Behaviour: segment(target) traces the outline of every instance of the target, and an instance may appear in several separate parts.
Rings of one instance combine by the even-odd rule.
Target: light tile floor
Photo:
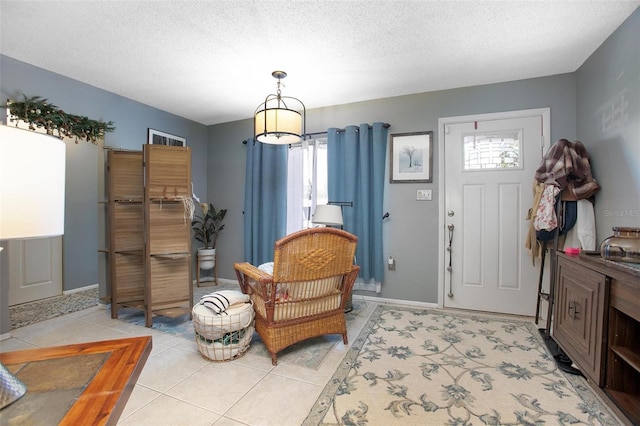
[[[348,348],[339,341],[317,370],[305,368],[279,361],[277,366],[272,366],[269,358],[248,352],[241,358],[227,362],[212,362],[202,357],[194,341],[111,319],[109,310],[99,307],[87,309],[13,330],[10,338],[0,342],[0,352],[147,335],[151,335],[153,348],[118,423],[122,425],[253,425],[300,425],[336,369]],[[348,334],[349,342],[353,342],[375,308],[377,303],[361,301],[361,312],[349,323]]]

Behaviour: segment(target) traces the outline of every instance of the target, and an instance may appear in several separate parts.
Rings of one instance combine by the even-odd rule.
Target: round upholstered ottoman
[[[228,361],[241,357],[249,348],[254,330],[254,312],[252,302],[235,304],[228,307],[223,312],[217,313],[202,304],[195,304],[192,311],[196,342],[202,356],[213,361]]]

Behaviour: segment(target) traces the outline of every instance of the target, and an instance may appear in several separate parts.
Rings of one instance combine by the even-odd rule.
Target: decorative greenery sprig
[[[47,134],[56,136],[61,139],[64,137],[74,137],[77,144],[79,140],[89,141],[96,145],[100,139],[104,138],[105,133],[115,131],[114,123],[110,121],[105,123],[101,121],[92,120],[84,116],[78,116],[66,113],[55,105],[49,103],[47,99],[36,96],[29,98],[23,94],[24,101],[16,101],[8,100],[6,106],[9,110],[12,117],[10,121],[15,121],[22,120],[29,124],[30,129],[42,128],[46,130]]]

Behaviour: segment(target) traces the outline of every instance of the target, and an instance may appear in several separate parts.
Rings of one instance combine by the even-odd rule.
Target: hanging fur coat
[[[557,218],[548,215],[555,215],[555,194],[562,192],[563,199],[578,200],[591,198],[599,189],[599,185],[592,176],[588,153],[581,141],[571,142],[565,139],[560,139],[549,149],[535,173],[534,188],[534,201],[527,217],[530,222],[528,237],[525,244],[526,248],[530,249],[533,258],[541,256],[541,245],[535,233],[541,229],[545,231],[554,231],[558,222]],[[554,197],[544,197],[544,192],[553,193]],[[543,214],[545,217],[536,217]],[[545,224],[542,228],[540,224]]]
[[[599,186],[593,177],[591,171],[588,152],[582,143],[578,141],[572,142],[565,139],[560,139],[554,144],[546,154],[536,172],[535,179],[547,185],[554,185],[562,191],[566,188],[574,198],[576,200],[589,198],[599,190]]]

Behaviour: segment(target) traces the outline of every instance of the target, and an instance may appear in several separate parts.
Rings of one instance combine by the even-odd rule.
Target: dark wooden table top
[[[2,424],[67,425],[89,424],[94,425],[115,425],[122,412],[152,348],[152,341],[150,336],[74,344],[61,346],[0,353],[0,361],[27,386],[27,394],[1,411],[0,416]]]

